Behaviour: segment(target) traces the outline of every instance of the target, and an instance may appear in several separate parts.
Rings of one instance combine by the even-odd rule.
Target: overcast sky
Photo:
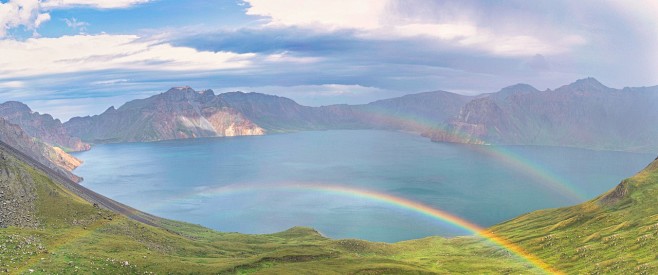
[[[63,120],[76,116],[100,113],[112,105],[117,107],[128,100],[147,97],[175,86],[190,86],[196,89],[214,89],[217,93],[236,90],[260,92],[289,97],[303,104],[316,106],[339,103],[361,103],[415,92],[443,90],[464,94],[493,92],[515,83],[528,83],[539,89],[555,88],[591,75],[609,87],[658,85],[658,1],[464,1],[392,0],[231,0],[199,1],[159,0],[1,0],[0,5],[0,101],[17,100],[25,102],[36,111],[50,113]]]

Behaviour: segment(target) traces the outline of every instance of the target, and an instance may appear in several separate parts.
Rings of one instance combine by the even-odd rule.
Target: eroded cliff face
[[[14,101],[8,101],[0,105],[0,116],[8,121],[21,127],[27,134],[53,146],[56,146],[69,151],[84,151],[90,149],[90,145],[81,141],[81,139],[70,135],[61,122],[48,114],[41,114],[34,112],[26,105],[22,103]]]
[[[129,102],[117,109],[111,107],[102,114],[91,117],[74,118],[64,124],[67,130],[87,141],[96,143],[117,142],[137,142],[206,137],[217,137],[265,134],[265,130],[229,106],[209,90],[198,92],[188,87],[173,88],[166,92],[143,100],[136,100]]]
[[[203,118],[208,121],[215,133],[219,136],[236,136],[257,135],[261,135],[265,134],[265,130],[246,118],[241,114],[235,111],[227,109],[221,110],[217,110],[212,107],[204,109],[203,114],[204,112]]]
[[[69,171],[72,171],[83,163],[82,162],[81,160],[67,153],[60,148],[58,147],[52,147],[54,151],[55,155],[54,154],[51,158],[57,165],[62,167]]]
[[[30,136],[26,133],[17,125],[8,122],[0,117],[0,140],[9,146],[29,156],[44,165],[52,169],[66,177],[78,183],[81,179],[70,172],[82,163],[80,160],[68,154],[59,148],[53,147],[38,140]]]

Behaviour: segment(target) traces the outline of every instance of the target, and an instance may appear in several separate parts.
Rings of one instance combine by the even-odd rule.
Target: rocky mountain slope
[[[63,126],[63,125],[58,119],[54,119],[50,114],[41,114],[34,112],[26,105],[22,103],[14,101],[9,101],[4,103],[0,104],[0,118],[3,118],[9,122],[17,125],[23,129],[27,134],[38,139],[43,142],[60,148],[66,151],[82,151],[90,149],[90,145],[82,142],[80,138],[71,136]]]
[[[73,118],[64,124],[67,131],[89,142],[97,143],[118,142],[150,141],[185,138],[248,135],[308,130],[347,129],[358,129],[371,128],[405,130],[421,132],[443,124],[446,119],[454,117],[470,97],[439,91],[410,95],[399,98],[378,101],[363,105],[337,105],[318,107],[303,106],[288,98],[256,93],[233,92],[216,95],[210,90],[197,92],[188,87],[173,88],[166,92],[146,99],[130,101],[116,110],[113,106],[100,115]]]
[[[658,260],[655,253],[658,246],[658,159],[631,178],[624,180],[614,189],[590,201],[575,206],[556,209],[541,210],[527,214],[493,227],[492,231],[519,243],[541,258],[561,266],[562,270],[585,274],[656,274],[658,270]]]
[[[349,109],[346,117],[333,116],[328,113],[319,111],[317,108],[303,106],[288,98],[257,93],[229,92],[217,96],[217,100],[225,103],[227,107],[238,112],[261,127],[266,131],[270,133],[276,133],[303,130],[314,130],[327,129],[331,125],[336,127],[343,122],[349,122],[344,119],[350,118]]]
[[[82,163],[81,161],[65,152],[57,147],[53,147],[34,138],[25,133],[20,127],[0,118],[0,141],[18,150],[67,178],[77,182],[82,180],[77,176],[70,172]]]
[[[0,150],[0,206],[0,228],[9,227],[7,226],[36,228],[39,224],[35,216],[35,210],[36,190],[35,183],[31,175],[21,168],[17,162],[6,152]]]
[[[308,130],[349,129],[379,129],[415,131],[436,141],[484,144],[569,146],[598,149],[658,152],[658,128],[643,126],[654,124],[658,116],[658,86],[650,87],[615,89],[609,88],[590,77],[552,90],[540,91],[529,85],[519,84],[505,88],[495,93],[471,97],[440,91],[415,94],[359,105],[336,105],[317,107],[303,106],[287,98],[263,94],[235,92],[216,95],[210,90],[197,92],[188,87],[174,88],[164,93],[146,99],[131,101],[117,109],[112,107],[100,115],[72,119],[63,124],[67,132],[93,143],[147,141],[183,138],[246,135]]]
[[[553,90],[539,91],[528,85],[517,85],[504,89],[497,93],[481,96],[462,107],[457,118],[449,122],[448,132],[431,134],[432,140],[470,143],[476,141],[497,144],[568,146],[602,149],[637,151],[658,151],[658,128],[646,125],[654,125],[658,118],[658,86],[651,87],[615,89],[609,88],[592,78],[586,78]]]
[[[436,128],[445,128],[446,122],[456,117],[462,107],[473,98],[469,96],[465,96],[443,91],[435,91],[422,93],[406,95],[401,97],[376,101],[365,105],[357,105],[353,107],[355,113],[353,119],[361,121],[363,126],[372,128],[383,129],[412,131],[421,133],[429,131]]]
[[[172,139],[226,136],[253,135],[264,135],[265,130],[248,119],[241,113],[229,107],[222,99],[215,96],[211,90],[197,92],[188,87],[171,88],[167,92],[145,99],[130,101],[116,110],[113,106],[100,115],[73,118],[64,124],[67,131],[87,141],[95,143],[120,142],[152,141]]]

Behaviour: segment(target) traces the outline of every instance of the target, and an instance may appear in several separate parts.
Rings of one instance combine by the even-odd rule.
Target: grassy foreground
[[[234,233],[222,233],[194,225],[172,221],[164,221],[162,228],[142,224],[94,206],[66,190],[39,171],[6,154],[0,165],[0,169],[8,173],[27,175],[8,183],[16,187],[29,180],[36,194],[34,213],[39,225],[34,227],[16,227],[0,228],[0,272],[42,274],[164,274],[168,273],[259,274],[414,274],[499,273],[530,274],[538,271],[505,251],[473,237],[445,238],[433,237],[391,244],[352,240],[334,240],[323,237],[313,229],[297,227],[280,233],[265,235],[249,235]]]
[[[433,237],[390,244],[355,240],[334,240],[323,237],[311,228],[296,227],[280,233],[265,235],[251,235],[219,232],[194,225],[166,220],[158,227],[142,224],[112,212],[100,209],[69,192],[41,172],[6,154],[0,160],[0,191],[29,185],[36,198],[30,208],[38,223],[20,227],[0,228],[0,272],[47,274],[167,274],[171,273],[200,274],[475,274],[533,274],[542,272],[506,251],[474,237],[441,238]],[[592,200],[576,206],[536,211],[492,227],[490,231],[511,241],[561,271],[572,274],[658,274],[658,159],[640,173],[624,181],[614,189]]]
[[[543,210],[533,212],[493,227],[492,231],[519,244],[554,266],[571,273],[588,274],[658,274],[658,159],[636,175],[625,180],[614,189],[592,200],[579,205],[564,208]]]

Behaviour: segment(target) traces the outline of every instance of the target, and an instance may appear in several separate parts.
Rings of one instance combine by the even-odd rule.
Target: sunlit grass
[[[505,250],[475,237],[440,238],[432,237],[389,244],[359,240],[333,240],[324,237],[311,228],[297,227],[276,234],[252,235],[219,232],[195,225],[166,220],[161,223],[163,228],[148,226],[95,207],[60,187],[42,174],[22,163],[21,168],[28,172],[34,180],[38,197],[36,208],[41,226],[33,229],[19,228],[0,229],[0,270],[15,273],[97,273],[108,274],[127,273],[140,274],[159,273],[208,273],[327,274],[529,274],[538,271]],[[493,227],[494,233],[509,239],[558,269],[570,273],[637,273],[651,274],[657,272],[658,226],[658,164],[654,163],[641,173],[625,181],[626,195],[612,200],[604,200],[605,195],[577,206],[537,211]]]
[[[0,271],[8,271],[12,273],[123,273],[244,273],[313,274],[384,274],[389,273],[416,274],[439,273],[477,273],[524,272],[529,269],[517,259],[475,237],[448,239],[435,237],[392,244],[371,242],[359,240],[333,240],[324,237],[311,228],[297,227],[276,234],[252,235],[219,232],[191,224],[166,220],[162,222],[163,228],[148,226],[95,207],[56,184],[39,172],[22,163],[21,168],[28,172],[34,180],[38,197],[36,208],[41,227],[35,229],[15,228],[0,229]]]

